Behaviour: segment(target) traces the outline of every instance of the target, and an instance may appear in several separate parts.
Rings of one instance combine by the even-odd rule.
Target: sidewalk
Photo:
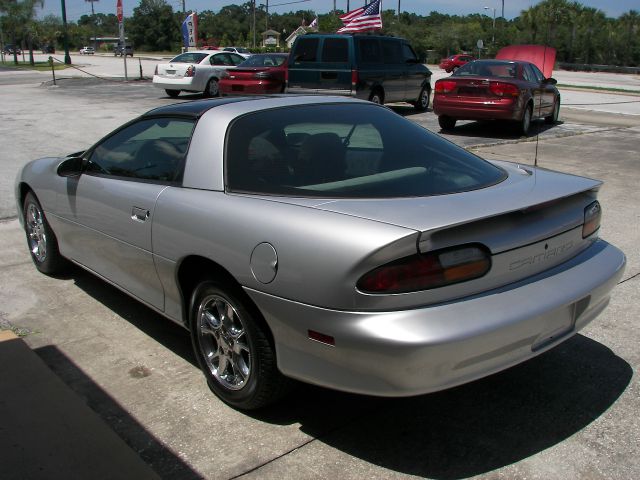
[[[18,479],[107,479],[123,478],[148,479],[161,478],[78,397],[57,377],[25,343],[10,331],[6,330],[0,332],[0,464],[3,480]]]

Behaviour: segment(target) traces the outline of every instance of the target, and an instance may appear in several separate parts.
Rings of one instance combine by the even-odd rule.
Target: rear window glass
[[[262,55],[254,55],[250,57],[240,64],[239,67],[266,67],[279,66],[283,64],[287,59],[287,55]]]
[[[317,52],[318,48],[319,40],[318,38],[298,38],[293,55],[294,62],[312,62],[316,61]]]
[[[338,62],[345,63],[349,61],[348,42],[347,38],[325,38],[323,43],[322,54],[322,62]]]
[[[248,193],[302,197],[378,198],[428,196],[478,189],[498,182],[505,178],[504,171],[387,109],[365,104],[333,105],[311,105],[262,111],[241,116],[229,127],[225,160],[227,190]]]
[[[188,52],[177,56],[172,59],[171,62],[176,63],[199,63],[209,55],[205,53]],[[126,48],[131,48],[130,46]]]
[[[484,60],[480,61],[475,61],[467,63],[456,70],[451,76],[488,76],[508,78],[516,78],[517,70],[517,64],[513,62],[493,61],[489,60],[487,61]]]

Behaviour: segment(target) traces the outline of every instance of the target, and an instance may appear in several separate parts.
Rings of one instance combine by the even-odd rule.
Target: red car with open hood
[[[555,48],[533,45],[520,45],[503,48],[494,59],[472,61],[459,68],[449,77],[437,81],[435,85],[433,108],[443,130],[454,129],[457,120],[505,120],[512,121],[520,134],[527,135],[532,120],[543,118],[550,124],[557,122],[560,105],[560,94],[556,86],[556,80],[550,77],[555,59]]]

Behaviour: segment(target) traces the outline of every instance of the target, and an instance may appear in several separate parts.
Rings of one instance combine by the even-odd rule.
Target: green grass
[[[12,59],[8,59],[4,62],[0,62],[0,66],[23,69],[28,70],[47,71],[51,71],[51,65],[47,62],[34,62],[33,66],[28,62],[19,61],[16,66]],[[57,62],[54,62],[54,70],[60,70],[68,68],[69,66],[65,64],[61,64]]]
[[[568,88],[589,90],[593,90],[605,92],[627,93],[634,94],[640,94],[640,90],[634,90],[626,89],[611,87],[585,86],[579,85],[561,84],[557,84],[558,89],[562,87]]]

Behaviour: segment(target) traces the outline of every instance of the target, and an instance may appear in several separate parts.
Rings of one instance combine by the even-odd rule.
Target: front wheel
[[[430,96],[431,92],[428,86],[423,86],[420,92],[418,99],[414,104],[414,107],[417,111],[422,112],[426,111],[428,109],[430,102]]]
[[[219,96],[219,84],[217,79],[213,78],[211,79],[210,79],[206,86],[205,91],[205,95],[209,97],[215,97]]]
[[[557,123],[559,115],[560,103],[560,99],[558,96],[554,102],[553,110],[551,115],[548,116],[544,119],[546,124],[553,124]]]
[[[23,207],[24,225],[28,245],[32,260],[39,271],[49,275],[55,274],[63,272],[68,265],[67,261],[59,252],[57,240],[45,216],[41,206],[33,193],[31,191],[26,195]]]
[[[180,92],[180,90],[174,90],[166,89],[165,91],[168,96],[172,98],[175,98],[179,96]]]
[[[223,285],[213,281],[206,281],[198,285],[193,295],[191,305],[191,334],[194,351],[211,390],[225,402],[234,407],[249,410],[261,408],[277,400],[286,392],[289,380],[281,374],[277,368],[275,350],[269,338],[266,325],[259,312],[250,302],[241,290]]]
[[[369,99],[372,103],[381,104],[385,103],[384,102],[384,96],[382,92],[378,89],[377,89],[370,93]]]

